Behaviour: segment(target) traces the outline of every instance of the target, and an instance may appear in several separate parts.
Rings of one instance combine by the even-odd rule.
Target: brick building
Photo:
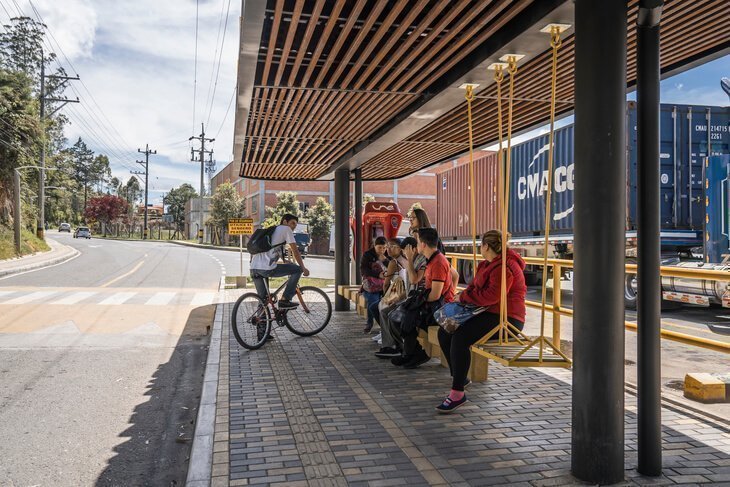
[[[297,192],[303,212],[315,203],[318,197],[325,197],[333,206],[334,202],[334,181],[268,181],[247,179],[239,177],[238,172],[241,164],[232,162],[225,167],[212,178],[212,189],[228,180],[234,185],[240,195],[245,198],[245,216],[253,218],[256,225],[263,221],[266,206],[275,207],[277,193],[285,191]],[[436,216],[436,169],[426,169],[403,179],[386,181],[363,181],[363,194],[371,194],[376,200],[396,202],[404,214],[413,203],[419,202],[430,216]],[[353,184],[351,194],[355,193]]]

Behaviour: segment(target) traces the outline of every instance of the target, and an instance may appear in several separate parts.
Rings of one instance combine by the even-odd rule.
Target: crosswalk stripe
[[[95,292],[89,292],[83,291],[81,292],[76,292],[70,295],[56,301],[49,303],[55,305],[71,305],[76,304],[98,293]]]
[[[197,292],[194,296],[191,302],[191,306],[200,306],[212,304],[215,297],[216,293],[212,292]]]
[[[0,291],[0,298],[4,297],[5,296],[11,295],[15,293],[15,291]]]
[[[39,291],[23,295],[7,301],[1,304],[12,304],[12,305],[29,303],[36,300],[40,300],[51,296],[58,293],[56,291]]]
[[[138,293],[134,292],[119,292],[110,296],[99,303],[101,305],[120,305],[130,299]]]
[[[175,297],[176,293],[172,292],[158,292],[152,296],[144,305],[166,305]]]

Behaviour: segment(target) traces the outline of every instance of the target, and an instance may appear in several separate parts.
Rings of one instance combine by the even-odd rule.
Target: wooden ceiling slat
[[[288,85],[292,86],[295,84],[297,76],[301,69],[305,54],[308,52],[309,46],[311,44],[315,30],[317,26],[323,9],[325,4],[325,0],[317,0],[307,23],[303,39],[301,44],[298,49],[294,62],[294,66],[292,67],[288,81]]]
[[[320,38],[316,44],[315,42],[316,47],[313,53],[312,58],[306,70],[301,83],[304,86],[308,86],[312,75],[319,59],[320,58],[327,43],[326,42],[330,37],[334,29],[338,22],[338,17],[340,13],[345,5],[345,2],[335,2],[333,6],[333,10],[331,15],[327,22]],[[316,82],[316,86],[320,86],[320,84]]]
[[[362,10],[366,4],[366,0],[358,0],[349,16],[345,24],[337,38],[333,47],[328,54],[324,65],[320,71],[315,82],[315,86],[326,86],[324,82],[328,73],[332,67],[335,60],[345,44],[349,39],[351,32],[352,32]],[[325,43],[328,39],[323,39],[319,41]]]
[[[382,77],[395,68],[396,63],[400,63],[400,67],[404,68],[413,62],[414,57],[412,53],[405,58],[402,57],[402,53],[408,53],[413,45],[421,36],[426,30],[450,4],[450,0],[442,0],[431,8],[426,16],[413,32],[412,31],[403,44],[398,46],[398,50],[401,54],[397,52],[389,53],[388,61],[375,75],[368,83],[366,89],[371,90],[376,89]],[[461,10],[470,0],[461,0],[454,8]]]
[[[277,66],[276,74],[274,80],[274,85],[279,85],[284,74],[291,51],[292,46],[298,30],[300,17],[304,6],[304,2],[295,2],[295,7],[292,16],[282,50],[281,59]],[[292,71],[296,71],[299,67],[295,61]]]

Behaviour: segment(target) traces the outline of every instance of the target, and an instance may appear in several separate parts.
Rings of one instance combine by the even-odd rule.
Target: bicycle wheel
[[[257,294],[253,293],[246,293],[239,297],[234,306],[231,318],[231,324],[234,335],[240,345],[249,350],[254,350],[260,348],[265,342],[271,330],[271,325],[270,312],[269,308]]]
[[[317,287],[307,286],[299,287],[299,292],[293,301],[299,305],[295,308],[287,311],[286,316],[285,324],[290,331],[300,336],[311,336],[316,334],[323,330],[329,322],[332,312],[332,306],[329,298],[326,293]]]

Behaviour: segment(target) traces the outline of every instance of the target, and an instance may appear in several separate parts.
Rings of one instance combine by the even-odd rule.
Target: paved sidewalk
[[[361,319],[353,312],[335,313],[328,328],[315,338],[296,338],[285,328],[275,330],[276,339],[253,353],[239,347],[228,327],[232,303],[239,291],[227,291],[217,324],[222,325],[215,422],[209,480],[187,484],[222,486],[281,484],[289,486],[304,485],[571,485],[580,484],[570,473],[571,372],[563,370],[506,368],[490,362],[489,382],[470,386],[468,393],[471,402],[450,416],[439,416],[433,409],[444,397],[450,386],[448,372],[434,360],[416,370],[404,370],[372,356],[377,346],[361,332]],[[636,472],[636,397],[626,396],[626,485],[730,483],[730,432],[726,427],[679,408],[663,409],[664,475],[659,479],[640,477]]]
[[[51,248],[50,251],[29,255],[24,257],[5,260],[0,261],[0,277],[4,277],[45,267],[62,263],[78,256],[80,252],[72,247],[60,243],[52,238],[46,237],[46,241]]]

